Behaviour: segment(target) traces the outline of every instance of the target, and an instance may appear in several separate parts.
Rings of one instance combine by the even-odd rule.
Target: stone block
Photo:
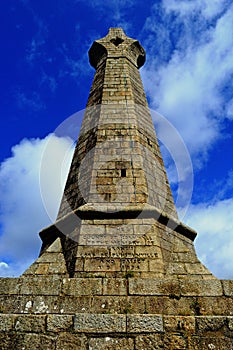
[[[64,262],[64,256],[62,252],[57,253],[45,251],[36,261],[38,263],[53,263],[59,261]]]
[[[25,302],[24,306],[21,312],[26,313],[44,314],[55,313],[62,313],[60,306],[60,297],[54,296],[48,296],[44,295],[46,296],[37,296],[29,298],[29,295],[27,301],[28,302]]]
[[[22,281],[22,279],[18,278],[0,278],[0,295],[18,294],[19,292]]]
[[[193,336],[189,341],[189,349],[196,350],[204,349],[211,350],[233,350],[232,338],[230,337],[225,337],[218,334],[214,335],[214,334],[211,336]]]
[[[2,314],[0,314],[0,332],[6,331],[7,332],[11,331],[13,329],[15,317],[14,315]]]
[[[92,298],[91,308],[91,312],[99,314],[100,313],[117,314],[123,313],[126,311],[124,311],[127,306],[127,297],[125,296],[97,296]]]
[[[134,271],[147,272],[148,270],[148,266],[149,260],[144,258],[122,258],[120,264],[121,262],[121,271]]]
[[[103,295],[127,295],[127,279],[125,278],[104,278],[103,281]]]
[[[47,330],[52,332],[71,331],[73,330],[73,316],[71,315],[48,315],[47,318]]]
[[[49,264],[48,271],[47,269],[47,274],[60,275],[58,274],[63,275],[67,275],[68,277],[67,268],[65,262],[60,260],[59,264],[57,263],[58,259],[56,262],[50,263]],[[38,271],[34,272],[37,273],[37,272]]]
[[[193,316],[164,316],[164,326],[165,332],[181,332],[194,333],[195,331],[195,317]]]
[[[28,296],[12,295],[7,296],[5,295],[0,295],[0,312],[3,313],[19,313],[23,312],[26,301],[28,301]]]
[[[224,316],[197,316],[196,319],[196,327],[199,332],[209,332],[207,331],[215,332],[219,331],[226,323],[226,317]]]
[[[223,294],[222,286],[220,281],[216,279],[217,280],[208,280],[188,279],[182,279],[180,283],[181,291],[181,295],[188,296],[222,296]]]
[[[6,350],[13,349],[15,348],[14,344],[14,340],[11,338],[13,338],[11,334],[12,333],[8,333],[2,332],[0,330],[0,349],[2,350]]]
[[[135,340],[135,350],[155,350],[159,350],[163,349],[163,343],[162,336],[159,334],[153,334],[147,335],[144,334],[137,336]]]
[[[134,314],[144,314],[146,309],[145,306],[145,297],[143,296],[128,296],[125,302],[122,306],[123,306],[121,309],[123,313]]]
[[[162,316],[158,315],[138,315],[133,314],[131,315],[127,315],[127,332],[136,333],[147,332],[151,333],[155,332],[163,332],[164,330],[163,325],[163,321]]]
[[[122,338],[116,337],[112,338],[112,337],[107,336],[103,338],[90,338],[89,343],[89,350],[113,350],[111,349],[118,350],[134,350],[134,340],[131,338]]]
[[[22,283],[20,291],[21,294],[34,295],[53,295],[55,296],[60,294],[61,292],[61,280],[59,277],[55,276],[39,276],[35,277],[24,277],[23,283]]]
[[[217,297],[198,297],[198,301],[200,308],[200,314],[203,315],[229,315],[233,314],[233,298],[232,298],[221,296]]]
[[[203,275],[210,275],[210,273],[208,269],[203,265],[199,262],[195,263],[189,262],[191,263],[185,263],[185,267],[188,273],[188,274]]]
[[[174,262],[170,264],[169,263],[168,269],[167,267],[166,273],[174,275],[187,275],[187,271],[186,268],[185,263],[177,262],[179,263]]]
[[[98,247],[90,246],[78,246],[78,248],[76,256],[82,258],[80,257],[86,258],[90,258],[97,257],[101,258],[102,257],[109,257],[109,249],[106,247],[96,246]]]
[[[167,298],[168,300],[168,297],[156,296],[145,296],[145,310],[147,314],[163,314],[164,312],[166,301]]]
[[[233,316],[228,316],[230,317],[227,317],[228,328],[232,331],[233,331]]]
[[[67,314],[82,313],[91,312],[91,305],[93,298],[92,296],[82,296],[78,297],[72,296],[64,296],[60,298],[59,306],[58,304],[56,311],[57,310],[62,313]]]
[[[20,316],[16,317],[15,328],[16,331],[20,332],[24,332],[41,333],[45,332],[46,318],[46,316],[32,315],[22,315],[24,316]]]
[[[102,295],[102,278],[76,278],[72,279],[67,278],[63,279],[62,292],[65,295],[75,296],[96,295]]]
[[[181,350],[186,350],[187,348],[187,337],[183,334],[179,334],[165,334],[164,341],[164,349]]]
[[[224,295],[227,296],[231,296],[232,298],[233,294],[233,280],[222,280],[221,283],[222,281]]]
[[[129,281],[129,294],[134,295],[163,295],[161,296],[175,294],[180,294],[179,283],[178,279],[172,279],[168,278],[160,279],[152,279],[147,278],[143,279],[139,278],[130,278]]]
[[[119,258],[118,259],[114,258],[95,258],[91,259],[85,259],[84,266],[84,271],[92,272],[113,271],[120,271],[121,269],[121,262]]]
[[[86,350],[87,348],[87,341],[86,337],[78,334],[74,334],[66,332],[66,333],[61,332],[61,333],[58,334],[58,336],[56,344],[56,350]]]
[[[14,340],[13,344],[15,345],[9,349],[32,350],[41,350],[45,349],[54,350],[56,349],[56,338],[53,336],[49,336],[41,334],[31,333],[19,333],[14,336],[16,337],[12,337]]]
[[[126,331],[126,316],[124,315],[97,314],[96,314],[76,314],[74,320],[74,330],[77,332],[82,332],[91,333],[95,332],[102,333],[108,333],[113,332],[117,333]]]
[[[49,265],[51,264],[47,263],[37,263],[37,261],[32,265],[31,265],[27,271],[26,270],[25,275],[31,274],[42,275],[47,275],[49,269]]]

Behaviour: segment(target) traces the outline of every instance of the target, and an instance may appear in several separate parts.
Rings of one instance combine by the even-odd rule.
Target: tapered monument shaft
[[[108,35],[94,42],[89,51],[90,62],[96,71],[69,173],[56,223],[40,233],[43,243],[41,254],[45,253],[48,248],[59,236],[68,273],[72,277],[85,276],[90,272],[95,275],[103,274],[122,276],[127,271],[133,271],[136,275],[159,277],[171,274],[188,275],[192,264],[198,265],[200,273],[209,276],[209,271],[202,266],[196,256],[193,243],[196,233],[179,222],[147,102],[140,76],[139,69],[145,62],[145,53],[139,42],[126,36],[121,28],[110,28]],[[189,257],[190,263],[177,257],[179,252]],[[174,266],[179,266],[178,271]]]
[[[121,29],[111,28],[107,36],[94,42],[89,52],[90,62],[96,70],[95,76],[89,97],[87,107],[66,186],[63,199],[58,217],[62,217],[85,203],[91,203],[98,207],[102,205],[111,204],[115,211],[119,205],[126,205],[142,203],[147,203],[172,216],[177,218],[176,210],[174,204],[159,148],[146,98],[138,69],[145,63],[145,53],[139,42],[127,37]]]

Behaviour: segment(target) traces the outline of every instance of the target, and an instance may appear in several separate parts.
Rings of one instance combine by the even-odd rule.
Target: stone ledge
[[[126,209],[122,210],[122,204],[119,203],[120,206],[102,205],[100,210],[95,210],[96,205],[86,204],[82,206],[58,220],[52,225],[42,230],[39,234],[43,242],[43,245],[41,251],[42,252],[52,244],[57,239],[55,238],[70,234],[79,224],[82,219],[94,220],[123,219],[135,219],[139,216],[142,218],[152,218],[171,229],[189,239],[193,242],[196,237],[197,233],[192,229],[178,220],[172,217],[170,217],[165,213],[161,211],[157,208],[148,204],[128,205]],[[100,207],[99,203],[97,207]]]

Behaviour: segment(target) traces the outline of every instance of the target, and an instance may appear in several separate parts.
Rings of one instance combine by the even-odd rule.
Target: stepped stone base
[[[66,350],[70,349],[85,350],[115,350],[122,349],[126,350],[175,349],[216,349],[220,350],[233,349],[233,281],[212,279],[207,280],[180,278],[138,278],[126,276],[122,278],[93,277],[85,278],[70,278],[65,276],[36,276],[24,275],[19,278],[1,278],[0,283],[0,350],[17,349],[37,349]]]

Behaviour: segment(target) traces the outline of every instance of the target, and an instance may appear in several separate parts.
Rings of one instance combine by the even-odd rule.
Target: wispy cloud
[[[36,91],[28,93],[21,91],[23,90],[18,90],[16,93],[16,100],[18,108],[22,109],[23,110],[27,109],[27,110],[36,112],[41,110],[45,109],[45,105],[40,96]]]
[[[42,86],[44,85],[49,88],[50,91],[54,93],[56,91],[58,84],[56,80],[53,76],[49,76],[51,75],[44,73],[46,72],[43,72],[41,78],[40,85]]]
[[[66,163],[66,171],[61,172],[62,167],[65,156],[69,158],[72,153],[67,153],[70,149],[70,143],[68,139],[64,138],[60,138],[52,134],[44,139],[21,140],[21,143],[12,148],[12,157],[7,159],[1,164],[0,171],[0,190],[1,194],[0,203],[0,219],[1,223],[0,238],[0,274],[4,275],[18,275],[37,257],[41,244],[38,234],[39,230],[48,225],[56,217],[68,169],[68,163]],[[46,179],[47,187],[50,192],[50,199],[48,204],[49,208],[49,218],[43,203],[43,195],[39,181],[41,160],[49,140],[50,146],[50,159],[42,170],[44,171],[43,178]]]
[[[226,95],[222,94],[222,87],[226,84],[233,84],[228,78],[233,75],[233,62],[232,58],[233,38],[231,34],[233,30],[233,7],[224,3],[224,7],[218,0],[211,5],[206,2],[204,6],[201,1],[192,2],[197,6],[193,13],[190,1],[163,1],[163,18],[164,22],[172,20],[169,16],[172,12],[175,17],[176,28],[180,28],[180,32],[166,34],[167,55],[168,61],[162,61],[152,57],[153,42],[147,44],[152,46],[149,51],[150,58],[149,63],[143,71],[143,79],[153,107],[157,109],[173,123],[181,134],[192,155],[197,157],[199,166],[208,155],[208,151],[221,136],[224,118],[231,116],[231,99]],[[153,16],[146,21],[145,32],[156,30],[157,24],[150,30],[149,25],[153,20]],[[211,18],[220,15],[210,26],[206,21],[206,17]],[[196,31],[193,22],[194,15],[196,22]],[[229,107],[227,115],[225,105]],[[158,43],[163,46],[162,40]],[[197,28],[202,29],[200,33]]]
[[[34,9],[32,5],[29,1],[22,1],[22,2],[27,9],[31,14],[31,16],[35,25],[35,31],[32,35],[32,39],[31,40],[28,44],[26,54],[26,61],[31,65],[33,65],[37,60],[42,58],[44,55],[44,49],[48,35],[48,29],[46,24],[44,21],[38,14]]]
[[[111,0],[103,2],[102,0],[77,0],[77,2],[83,2],[90,7],[95,9],[96,13],[100,16],[105,18],[106,19],[111,20],[111,26],[114,27],[121,27],[125,29],[126,31],[130,29],[132,25],[132,24],[127,15],[127,10],[135,5],[135,1],[133,0]]]
[[[40,59],[43,54],[43,45],[45,44],[45,40],[41,38],[33,38],[31,41],[27,50],[26,57],[26,61],[31,64],[32,64],[36,61],[34,60]]]

